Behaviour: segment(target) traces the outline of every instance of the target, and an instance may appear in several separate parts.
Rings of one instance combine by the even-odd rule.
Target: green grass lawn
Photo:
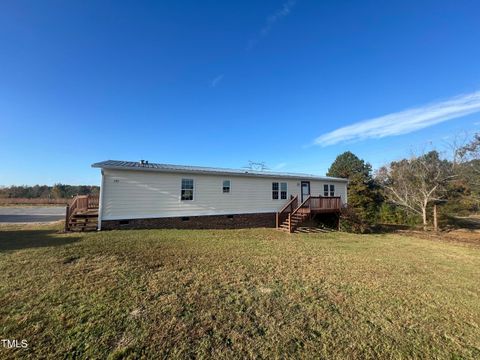
[[[0,358],[76,357],[85,358],[183,358],[187,357],[218,358],[364,358],[480,358],[480,247],[420,239],[397,235],[356,235],[340,233],[290,235],[267,229],[237,230],[154,230],[120,231],[79,234],[57,234],[59,227],[0,227],[0,338],[28,340],[29,348],[15,350],[0,348]]]

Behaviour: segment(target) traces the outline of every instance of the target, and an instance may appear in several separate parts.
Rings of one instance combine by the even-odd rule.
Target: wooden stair
[[[77,213],[73,214],[69,220],[68,227],[70,231],[93,231],[97,230],[98,224],[98,212],[99,211],[95,212],[90,211],[85,213]]]
[[[76,232],[93,231],[97,230],[98,224],[98,197],[89,195],[90,196],[76,196],[73,200],[71,204],[66,207],[65,231],[74,231]]]
[[[278,228],[279,230],[291,233],[295,232],[300,225],[306,220],[310,218],[310,213],[304,212],[300,213],[296,213],[290,216],[280,224]]]

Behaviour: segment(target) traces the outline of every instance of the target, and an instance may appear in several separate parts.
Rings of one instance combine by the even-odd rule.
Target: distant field
[[[342,359],[349,358],[480,358],[480,247],[472,244],[437,241],[397,235],[356,235],[337,233],[290,235],[267,229],[243,230],[144,230],[73,234],[58,234],[59,227],[0,226],[0,338],[26,339],[30,347],[26,350],[0,349],[0,358],[65,358],[69,353],[71,358],[137,358],[143,356],[147,358],[273,358],[277,357]]]
[[[27,205],[65,205],[69,203],[72,199],[58,199],[38,198],[0,198],[0,206],[4,206]]]

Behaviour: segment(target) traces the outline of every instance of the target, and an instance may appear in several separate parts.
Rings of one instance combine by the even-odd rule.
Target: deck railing
[[[99,197],[92,195],[76,195],[72,201],[66,208],[65,231],[69,231],[69,225],[70,221],[74,214],[94,209],[98,209],[99,205]]]
[[[276,214],[276,227],[278,228],[287,218],[289,214],[295,210],[298,206],[298,196],[292,197],[294,196],[292,196],[288,203]]]
[[[88,199],[87,204],[87,209],[98,209],[99,207],[99,198],[98,196],[94,196],[90,195],[86,198]]]
[[[341,207],[341,197],[314,197],[310,196],[310,202],[309,204],[310,210],[317,211],[340,211]]]
[[[340,212],[341,208],[341,197],[320,197],[308,196],[306,200],[290,213],[287,216],[289,220],[289,232],[296,230],[292,226],[292,220],[293,216],[297,214],[302,216],[302,218],[309,216],[313,212]]]

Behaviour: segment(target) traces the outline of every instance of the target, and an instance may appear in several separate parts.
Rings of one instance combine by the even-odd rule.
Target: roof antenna
[[[258,171],[262,171],[269,170],[269,168],[267,167],[265,162],[256,162],[249,160],[249,164],[243,168],[246,168],[250,170]]]

